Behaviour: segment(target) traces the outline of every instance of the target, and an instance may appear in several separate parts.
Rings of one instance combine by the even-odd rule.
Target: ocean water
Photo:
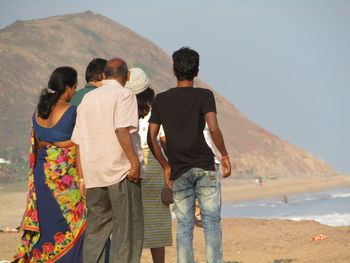
[[[264,219],[288,219],[297,221],[304,220],[314,220],[326,225],[333,226],[346,226],[350,225],[350,188],[342,188],[319,192],[315,192],[306,194],[292,195],[285,197],[282,196],[278,198],[261,200],[249,201],[223,205],[222,210],[222,217],[233,218],[238,218],[242,217]]]

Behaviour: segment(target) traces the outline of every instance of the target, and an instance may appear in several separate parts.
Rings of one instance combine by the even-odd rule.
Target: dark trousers
[[[127,179],[122,180],[124,181],[108,187],[100,187],[87,189],[87,194],[86,199],[88,212],[87,217],[87,229],[85,235],[84,242],[83,255],[84,263],[103,263],[105,259],[105,245],[112,232],[112,239],[110,249],[110,263],[139,263],[142,251],[144,230],[143,227],[143,211],[141,195],[141,187],[140,183],[132,183]]]

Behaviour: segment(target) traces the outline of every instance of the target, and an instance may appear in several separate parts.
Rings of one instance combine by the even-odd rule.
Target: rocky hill
[[[0,151],[10,146],[18,147],[23,154],[27,153],[30,118],[34,110],[40,90],[45,86],[53,69],[59,66],[68,65],[77,69],[79,73],[79,88],[83,87],[85,67],[92,58],[99,57],[108,59],[114,57],[121,57],[125,59],[129,66],[138,66],[144,69],[150,76],[154,89],[159,92],[175,85],[170,57],[162,50],[153,43],[123,26],[103,16],[87,11],[87,12],[28,21],[18,21],[0,31]],[[317,159],[310,153],[300,149],[281,139],[248,120],[233,104],[215,92],[217,101],[219,119],[234,166],[234,175],[258,177],[325,175],[331,175],[337,172],[332,167]],[[210,89],[205,83],[198,81],[198,85]]]

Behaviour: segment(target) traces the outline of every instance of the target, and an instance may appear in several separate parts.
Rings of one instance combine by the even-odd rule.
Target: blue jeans
[[[195,200],[198,199],[202,217],[202,221],[205,235],[206,251],[207,263],[222,263],[222,238],[220,220],[221,200],[220,176],[218,171],[206,171],[200,168],[192,168],[178,178],[173,182],[174,198],[175,211],[177,219],[177,263],[194,263],[193,240]]]

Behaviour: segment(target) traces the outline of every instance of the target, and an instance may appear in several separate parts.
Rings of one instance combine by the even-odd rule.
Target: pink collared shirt
[[[104,187],[115,184],[123,180],[126,176],[130,167],[130,163],[128,159],[120,145],[115,133],[115,129],[128,127],[130,131],[134,149],[139,158],[141,166],[141,178],[143,173],[143,154],[138,133],[138,109],[136,97],[130,90],[123,87],[115,80],[104,80],[102,86],[86,94],[78,108],[76,123],[71,140],[75,143],[79,145],[82,168],[85,182],[87,188]]]

